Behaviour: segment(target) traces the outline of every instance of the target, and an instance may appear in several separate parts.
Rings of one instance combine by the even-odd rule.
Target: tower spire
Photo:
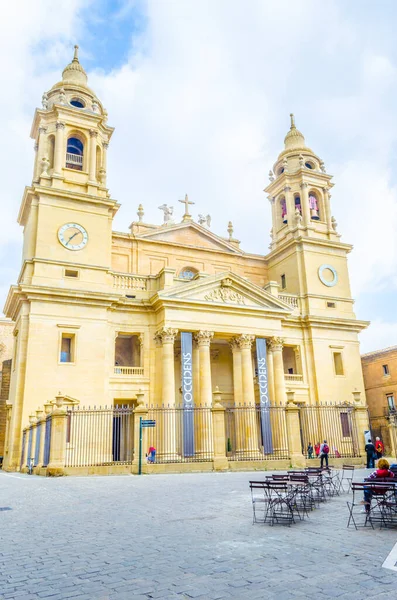
[[[295,122],[295,118],[293,113],[290,113],[291,125],[291,129],[296,128]]]
[[[74,48],[74,53],[73,62],[79,62],[78,55],[79,46],[77,45],[75,45]]]

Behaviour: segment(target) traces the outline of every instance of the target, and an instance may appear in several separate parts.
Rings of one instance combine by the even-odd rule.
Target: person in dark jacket
[[[374,458],[376,454],[375,446],[374,445],[371,440],[370,438],[365,446],[365,450],[367,458],[367,468],[374,468]]]

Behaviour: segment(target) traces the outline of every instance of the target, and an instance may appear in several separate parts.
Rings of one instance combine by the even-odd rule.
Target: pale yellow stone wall
[[[12,359],[14,336],[13,337],[14,324],[12,321],[4,319],[0,319],[0,372],[2,368],[2,362],[6,360]]]

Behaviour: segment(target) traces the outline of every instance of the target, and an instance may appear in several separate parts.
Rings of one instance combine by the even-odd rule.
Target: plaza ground
[[[210,473],[174,475],[46,478],[0,472],[0,507],[12,509],[0,511],[0,599],[30,600],[39,599],[107,600],[148,599],[250,599],[329,598],[358,599],[377,597],[395,599],[397,595],[397,571],[381,568],[396,541],[396,530],[346,529],[347,517],[346,494],[332,499],[310,514],[310,518],[291,527],[253,524],[248,480],[261,478],[262,473]],[[364,474],[363,470],[356,474],[357,479]]]

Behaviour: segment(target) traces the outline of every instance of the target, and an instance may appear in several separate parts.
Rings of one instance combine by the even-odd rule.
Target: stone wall
[[[5,439],[6,419],[6,403],[9,397],[9,393],[11,373],[11,366],[12,362],[11,359],[2,362],[2,374],[0,390],[0,456],[4,456],[4,443]]]

